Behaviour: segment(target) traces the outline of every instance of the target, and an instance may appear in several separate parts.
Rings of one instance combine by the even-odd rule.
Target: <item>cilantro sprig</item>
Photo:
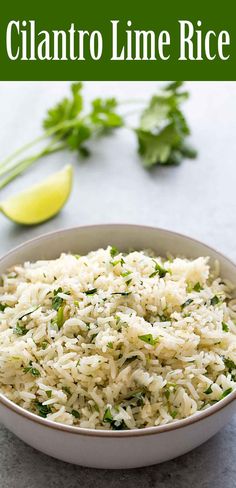
[[[43,134],[16,151],[0,163],[0,189],[2,188],[37,161],[45,156],[65,149],[77,152],[79,157],[89,156],[89,148],[88,144],[91,139],[98,139],[102,136],[126,125],[130,128],[126,121],[126,117],[118,113],[119,102],[114,98],[96,98],[92,101],[88,110],[84,110],[84,98],[82,92],[83,86],[81,82],[71,84],[70,96],[59,101],[56,105],[49,109],[43,121]],[[183,82],[173,82],[162,89],[147,102],[144,101],[144,107],[140,114],[140,121],[138,127],[130,129],[137,135],[138,150],[145,167],[149,168],[156,164],[167,165],[180,163],[184,157],[192,158],[196,156],[196,152],[185,142],[191,131],[182,111],[182,104],[189,96],[188,92],[182,90]],[[45,146],[33,154],[27,154],[29,150],[45,140]],[[115,255],[115,247],[110,252]]]
[[[190,134],[190,129],[181,109],[181,104],[189,98],[189,93],[181,90],[183,82],[174,82],[166,86],[159,94],[152,97],[148,105],[143,111],[140,118],[140,124],[136,131],[139,147],[139,152],[143,159],[143,165],[149,168],[157,164],[166,165],[179,164],[184,157],[192,158],[196,158],[196,151],[186,143],[186,139]]]
[[[117,112],[117,107],[118,103],[115,98],[97,98],[93,100],[88,111],[84,111],[84,101],[82,91],[83,86],[81,82],[72,83],[70,97],[65,98],[48,110],[47,114],[42,123],[44,134],[16,151],[0,164],[0,188],[2,188],[42,157],[66,149],[79,152],[79,156],[89,156],[89,150],[86,144],[92,138],[97,138],[108,133],[124,124],[123,118]],[[42,149],[35,154],[21,158],[21,155],[44,140],[48,141]]]

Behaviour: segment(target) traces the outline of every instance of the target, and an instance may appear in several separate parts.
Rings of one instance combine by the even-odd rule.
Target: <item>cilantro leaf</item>
[[[194,286],[193,289],[194,291],[199,292],[202,290],[202,287],[198,281]]]
[[[129,396],[129,397],[125,399],[129,401],[132,400],[134,400],[133,404],[135,405],[133,406],[143,406],[144,404],[144,396],[142,391],[138,391]]]
[[[63,298],[59,297],[58,294],[63,292],[62,288],[60,286],[58,289],[53,291],[52,306],[53,309],[57,311],[62,304],[63,302]]]
[[[148,334],[144,335],[138,336],[139,339],[153,346],[154,346],[158,343],[159,339],[158,338],[154,339],[152,335],[153,334]]]
[[[122,420],[117,421],[113,419],[113,417],[110,408],[108,407],[105,411],[103,418],[103,422],[106,423],[110,423],[111,426],[113,430],[122,430],[127,429],[127,427],[124,421]]]
[[[119,127],[123,125],[123,121],[122,117],[115,112],[118,104],[115,98],[110,98],[106,99],[96,98],[92,103],[92,110],[90,116],[91,122],[101,130],[105,131],[110,130],[113,128]]]
[[[30,365],[30,366],[23,368],[24,373],[28,373],[33,374],[31,375],[36,377],[41,375],[40,374],[40,373],[38,369],[34,368]]]
[[[211,384],[204,392],[204,394],[208,394],[207,395],[212,393],[212,389]]]
[[[28,331],[24,325],[20,325],[19,321],[13,330],[13,333],[17,335],[21,336],[25,335]]]
[[[44,405],[38,401],[37,400],[34,404],[36,408],[38,411],[38,413],[41,417],[46,418],[49,413],[52,413],[51,407],[48,405]]]
[[[229,327],[228,324],[227,324],[224,322],[222,322],[222,329],[224,332],[228,332],[229,331]]]
[[[103,418],[103,422],[109,422],[109,423],[113,421],[113,416],[112,416],[110,408],[108,407],[105,411]]]
[[[80,413],[76,410],[73,409],[71,412],[72,415],[77,419],[81,418],[80,417]]]
[[[219,400],[223,399],[224,398],[228,395],[233,391],[233,388],[229,388],[223,392],[222,395],[221,395]]]
[[[168,271],[165,269],[155,261],[153,260],[155,264],[155,271],[149,275],[150,278],[154,277],[158,274],[160,278],[166,277],[164,276],[166,275]]]
[[[171,146],[177,146],[180,142],[181,138],[176,132],[174,128],[173,124],[169,124],[158,134],[152,134],[151,132],[145,131],[141,129],[137,129],[136,132],[138,138],[139,150],[140,155],[143,157],[143,163],[145,167],[150,167],[156,164],[173,164],[170,159],[171,153]]]
[[[132,275],[132,271],[124,271],[126,272],[122,272],[121,275],[122,277],[126,277],[130,275],[131,273]]]
[[[65,98],[54,106],[54,107],[48,110],[47,115],[43,121],[43,127],[46,129],[52,128],[65,121],[72,120],[80,114],[82,110],[83,106],[83,99],[81,94],[82,86],[82,82],[76,82],[71,85],[71,98]],[[64,135],[64,129],[61,129],[57,132],[62,132]]]
[[[187,306],[189,306],[192,302],[193,304],[193,299],[190,298],[186,300],[181,306],[182,309],[186,307]]]
[[[188,98],[188,93],[179,91],[182,86],[182,82],[173,82],[165,87],[159,94],[152,97],[148,105],[141,114],[139,127],[135,130],[138,140],[139,152],[143,159],[143,164],[148,168],[156,164],[178,164],[182,161],[183,157],[196,157],[196,152],[187,145],[185,139],[190,134],[190,130],[186,120],[180,108],[182,102]]]
[[[120,264],[122,267],[125,263],[125,262],[123,258],[121,258],[121,259],[113,261],[110,261],[111,265],[114,267],[118,264]]]
[[[84,292],[86,295],[95,295],[93,294],[97,293],[97,288],[93,288],[93,289],[88,290]]]
[[[110,254],[113,259],[115,256],[119,254],[119,250],[114,246],[112,246],[110,250]]]
[[[169,399],[171,392],[167,387],[164,392],[164,394],[167,400]]]
[[[216,295],[212,297],[210,301],[211,305],[215,306],[216,305],[221,301],[219,299]]]
[[[236,365],[233,360],[232,360],[228,358],[224,358],[224,363],[226,367],[229,370],[230,374],[232,370],[236,370]]]

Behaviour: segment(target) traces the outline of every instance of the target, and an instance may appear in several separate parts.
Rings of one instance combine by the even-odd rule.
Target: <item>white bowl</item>
[[[0,395],[0,418],[3,424],[20,438],[33,447],[47,454],[67,462],[90,467],[103,468],[131,468],[155,464],[165,461],[183,454],[204,442],[212,436],[229,421],[235,409],[236,392],[234,391],[223,400],[191,417],[167,425],[131,431],[112,431],[92,430],[59,424],[42,418],[19,407],[2,395]],[[82,254],[110,244],[114,245],[121,250],[151,248],[159,255],[164,255],[168,252],[188,257],[209,256],[212,261],[216,259],[220,260],[222,276],[236,283],[236,265],[218,252],[199,242],[188,237],[165,230],[149,227],[117,224],[119,225],[101,225],[75,228],[54,232],[29,241],[13,250],[0,260],[0,273],[15,264],[29,260],[48,259],[57,257],[62,251]]]

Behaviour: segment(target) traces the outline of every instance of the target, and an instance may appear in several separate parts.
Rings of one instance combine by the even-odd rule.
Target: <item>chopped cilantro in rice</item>
[[[115,246],[91,252],[85,256],[62,254],[58,259],[18,265],[6,272],[2,277],[0,292],[0,391],[14,402],[24,408],[53,421],[85,428],[122,430],[161,425],[185,418],[222,400],[236,388],[236,301],[232,296],[233,287],[214,274],[208,263],[208,259],[202,257],[192,260],[177,257],[170,260],[155,256],[153,252],[141,251],[121,253]]]

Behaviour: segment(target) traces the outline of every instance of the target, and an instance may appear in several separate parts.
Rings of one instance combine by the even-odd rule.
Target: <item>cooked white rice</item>
[[[32,263],[16,266],[3,275],[0,290],[0,391],[18,405],[48,419],[70,425],[96,429],[132,429],[165,424],[188,417],[222,399],[236,387],[236,300],[232,299],[232,285],[218,277],[209,267],[207,258],[200,257],[194,260],[180,259],[163,259],[146,252],[131,252],[123,255],[114,248],[108,247],[81,257],[63,253],[59,259]]]

